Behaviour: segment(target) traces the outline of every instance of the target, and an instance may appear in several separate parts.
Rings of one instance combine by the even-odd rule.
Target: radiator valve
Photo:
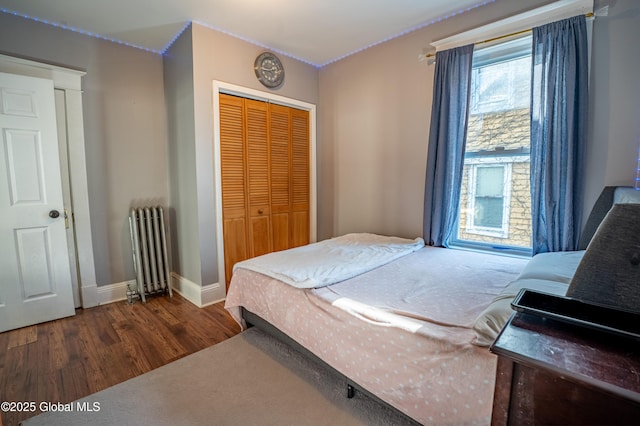
[[[132,289],[131,290],[130,284],[127,284],[127,289],[126,293],[128,304],[133,304],[135,299],[139,298],[139,295],[137,291]]]

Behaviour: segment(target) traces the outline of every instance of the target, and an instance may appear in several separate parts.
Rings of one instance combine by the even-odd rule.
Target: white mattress
[[[476,317],[509,282],[514,279],[526,264],[526,260],[438,248],[427,247],[381,267],[338,284],[315,290],[295,288],[256,272],[242,269],[237,270],[232,280],[226,302],[227,308],[240,323],[240,306],[265,319],[336,369],[383,400],[422,423],[429,424],[486,424],[490,422],[495,375],[496,359],[487,349],[474,345],[475,335],[472,326]]]

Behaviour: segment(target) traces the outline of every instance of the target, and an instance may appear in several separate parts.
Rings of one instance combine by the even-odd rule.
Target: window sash
[[[511,196],[511,185],[512,167],[510,162],[487,162],[472,164],[467,164],[470,166],[469,173],[467,208],[467,220],[465,229],[467,233],[502,238],[508,238],[509,234],[509,219]],[[490,197],[493,198],[502,198],[502,215],[499,227],[489,226],[484,226],[481,224],[477,224],[476,211],[481,206],[477,205],[478,171],[484,168],[494,168],[499,167],[503,169],[502,178],[502,184],[503,192],[502,197]]]

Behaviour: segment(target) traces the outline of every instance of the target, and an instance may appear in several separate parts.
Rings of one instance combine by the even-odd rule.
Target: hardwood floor
[[[130,306],[124,301],[76,311],[76,316],[6,332],[0,334],[0,401],[13,401],[34,402],[67,403],[114,385],[227,339],[239,333],[240,328],[223,307],[223,302],[199,309],[176,293],[173,297],[163,296],[150,298],[145,305],[139,301]],[[1,412],[0,426],[17,425],[20,421],[38,414],[38,412]]]

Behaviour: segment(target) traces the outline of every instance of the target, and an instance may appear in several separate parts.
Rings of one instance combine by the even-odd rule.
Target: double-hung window
[[[529,176],[531,64],[531,37],[527,36],[482,48],[476,47],[473,58],[468,126],[462,184],[460,194],[457,238],[452,241],[452,245],[486,249],[509,250],[526,253],[531,247],[531,209]]]
[[[501,238],[508,237],[509,226],[510,196],[511,165],[508,160],[502,162],[497,159],[491,159],[486,163],[468,162],[468,176],[469,196],[467,202],[467,214],[466,233],[493,236]]]

